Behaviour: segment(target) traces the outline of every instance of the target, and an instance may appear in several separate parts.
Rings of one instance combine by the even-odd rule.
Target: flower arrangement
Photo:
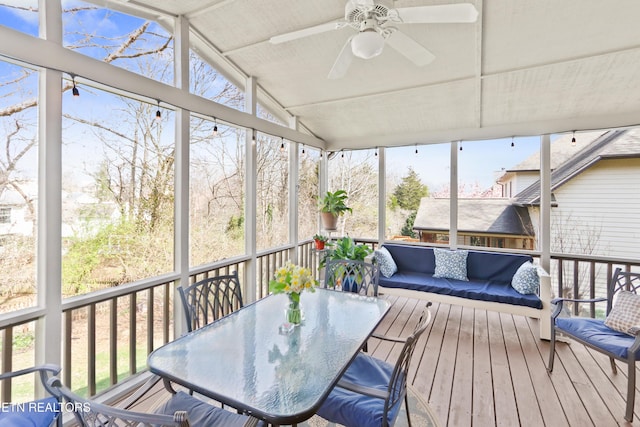
[[[301,321],[301,314],[299,305],[300,301],[300,294],[305,290],[311,292],[315,292],[315,288],[318,283],[313,277],[310,269],[287,262],[284,266],[278,269],[275,274],[275,278],[269,282],[269,291],[274,294],[285,293],[289,296],[289,307],[287,311],[287,320],[293,324],[299,324]]]

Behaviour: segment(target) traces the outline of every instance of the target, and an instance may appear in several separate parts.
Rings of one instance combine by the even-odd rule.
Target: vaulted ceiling
[[[202,56],[217,63],[218,67],[230,80],[242,84],[247,75],[255,77],[265,104],[277,104],[288,114],[296,117],[300,127],[325,141],[328,149],[389,146],[553,133],[575,130],[630,126],[640,123],[640,7],[638,0],[484,0],[470,1],[480,13],[475,23],[396,24],[397,28],[434,54],[436,58],[429,64],[419,67],[387,45],[380,55],[370,59],[354,58],[344,77],[328,80],[327,75],[345,43],[357,31],[347,26],[279,44],[269,42],[270,37],[345,18],[345,0],[129,0],[125,5],[161,18],[185,16],[193,28],[192,44]],[[457,3],[461,1],[425,0],[379,0],[388,7],[396,8]]]

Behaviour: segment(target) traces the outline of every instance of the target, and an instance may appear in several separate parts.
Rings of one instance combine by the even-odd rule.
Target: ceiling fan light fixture
[[[369,59],[381,54],[384,47],[385,41],[384,37],[374,30],[364,30],[352,38],[351,45],[352,51],[355,56],[364,59]]]

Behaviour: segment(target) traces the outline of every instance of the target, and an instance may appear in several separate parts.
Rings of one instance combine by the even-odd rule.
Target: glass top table
[[[289,334],[281,334],[279,328],[284,322],[288,298],[283,293],[266,297],[198,330],[183,336],[155,350],[148,358],[148,365],[151,372],[176,383],[275,425],[299,423],[313,416],[338,379],[389,310],[390,304],[384,299],[362,296],[352,293],[321,289],[313,293],[303,292],[300,304],[304,314],[303,324],[294,328]]]

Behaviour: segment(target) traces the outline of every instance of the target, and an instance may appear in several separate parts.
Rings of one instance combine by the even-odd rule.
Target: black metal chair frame
[[[634,340],[627,350],[627,359],[621,358],[610,352],[574,336],[565,330],[556,327],[556,320],[563,310],[563,306],[564,302],[585,303],[607,302],[606,315],[609,314],[613,306],[613,299],[615,294],[619,291],[626,290],[637,294],[640,290],[640,273],[624,272],[618,267],[614,273],[607,287],[607,298],[581,299],[558,298],[551,301],[555,308],[551,315],[551,329],[550,350],[548,368],[550,374],[553,370],[555,353],[556,335],[558,332],[565,336],[570,338],[609,357],[612,370],[615,375],[617,373],[616,360],[626,363],[628,372],[627,381],[627,389],[625,419],[631,423],[633,417],[635,398],[636,370],[636,354],[640,346],[640,330],[636,332]]]
[[[67,401],[77,422],[83,427],[139,426],[152,427],[189,427],[188,416],[186,411],[178,411],[172,415],[136,412],[126,409],[118,408],[96,402],[92,400],[84,398],[74,393],[60,382],[59,378],[51,378],[49,381],[49,386],[57,396]]]
[[[51,364],[42,365],[26,368],[21,370],[8,372],[0,374],[0,381],[5,380],[9,380],[16,377],[33,373],[38,373],[41,381],[46,391],[52,396],[60,400],[59,396],[53,388],[48,384],[52,378],[51,376],[57,376],[61,370],[59,366]],[[56,419],[56,424],[58,427],[62,427],[62,417],[59,415]]]
[[[336,288],[339,282],[344,291],[345,280],[348,278],[350,283],[353,279],[357,285],[357,293],[361,295],[378,296],[379,268],[377,265],[358,260],[336,259],[330,261],[326,264],[324,288]]]
[[[200,328],[243,307],[242,292],[237,272],[235,270],[232,274],[210,277],[199,281],[185,288],[178,287],[185,314],[189,332]]]
[[[388,427],[388,412],[403,399],[407,416],[408,426],[411,427],[411,423],[407,390],[407,380],[410,364],[416,344],[420,337],[427,328],[431,321],[431,313],[429,309],[432,303],[428,302],[420,317],[418,322],[411,335],[406,338],[391,337],[380,335],[373,335],[373,337],[390,342],[403,344],[403,347],[397,360],[386,391],[378,388],[366,387],[343,380],[339,380],[337,386],[357,393],[384,400],[384,410],[382,427]]]

